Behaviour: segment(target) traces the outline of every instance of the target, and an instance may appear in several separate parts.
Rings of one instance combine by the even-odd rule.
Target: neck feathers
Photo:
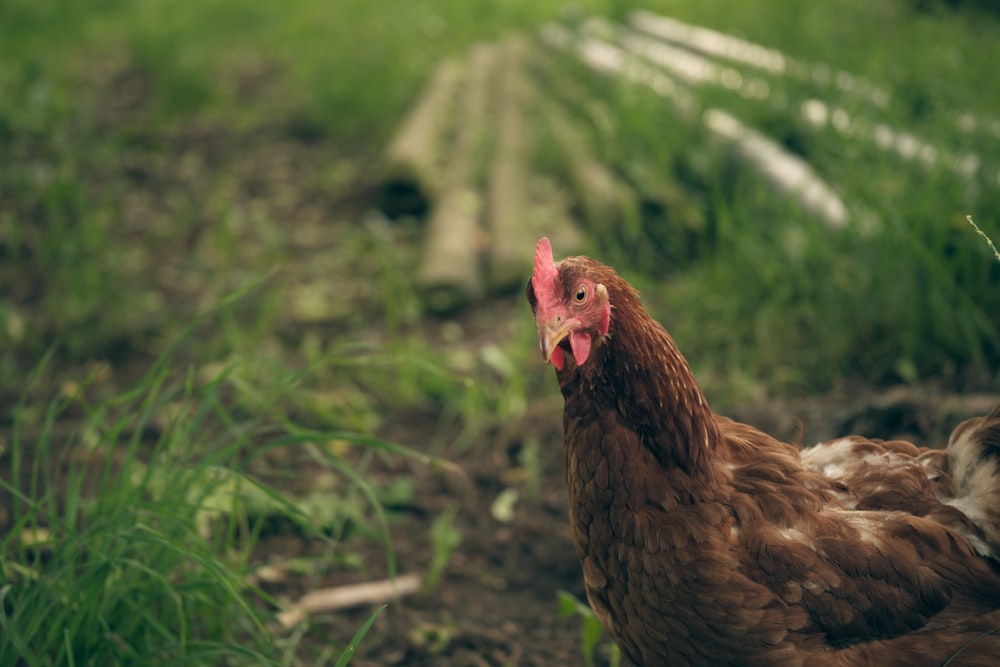
[[[613,308],[609,333],[594,352],[593,358],[579,368],[568,369],[558,374],[568,409],[616,410],[622,423],[640,434],[645,445],[665,468],[680,468],[691,474],[706,469],[711,448],[718,437],[718,431],[711,411],[686,361],[667,331],[645,312],[634,290],[622,281],[625,289],[608,287]]]

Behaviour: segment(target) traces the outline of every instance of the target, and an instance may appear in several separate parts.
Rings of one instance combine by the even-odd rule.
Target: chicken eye
[[[585,285],[581,285],[577,290],[574,298],[577,303],[582,303],[586,301],[588,293],[587,289]]]

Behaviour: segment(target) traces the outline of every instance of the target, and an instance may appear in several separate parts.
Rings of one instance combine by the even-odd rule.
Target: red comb
[[[547,301],[555,292],[558,273],[554,260],[550,241],[547,237],[543,237],[536,244],[534,260],[534,270],[532,278],[532,285],[537,298],[541,302]]]

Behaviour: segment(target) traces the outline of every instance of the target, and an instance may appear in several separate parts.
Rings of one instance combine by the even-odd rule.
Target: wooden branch
[[[438,65],[414,106],[401,125],[386,150],[379,205],[389,215],[410,213],[429,207],[442,186],[447,134],[456,120],[455,103],[463,81],[464,70],[462,64],[455,60],[444,60]]]
[[[498,52],[494,45],[480,44],[472,49],[464,94],[456,110],[458,120],[453,152],[449,156],[450,165],[447,171],[443,188],[430,220],[424,255],[416,277],[416,284],[430,310],[441,313],[452,310],[480,295],[483,289],[479,261],[482,231],[480,223],[482,208],[482,200],[477,188],[490,98],[489,89],[493,76]]]
[[[847,224],[849,217],[848,209],[836,192],[814,171],[809,163],[789,151],[768,136],[743,124],[739,119],[721,109],[708,109],[704,116],[704,123],[715,135],[733,144],[738,154],[780,193],[796,199],[802,207],[824,220],[830,228],[840,228]]]
[[[309,614],[329,612],[370,604],[377,604],[419,591],[423,582],[422,575],[411,573],[390,579],[347,586],[314,590],[306,594],[277,617],[280,624],[286,629],[293,627],[304,620]]]
[[[531,250],[538,236],[529,213],[530,142],[529,121],[526,116],[527,93],[524,67],[529,48],[525,39],[519,35],[506,39],[502,46],[503,71],[499,73],[495,133],[495,149],[490,167],[488,192],[490,241],[489,260],[491,287],[502,289],[522,283],[530,273],[532,259]]]
[[[505,71],[498,83],[498,92],[494,155],[489,176],[489,225],[490,232],[489,261],[491,288],[500,291],[522,287],[530,273],[532,260],[531,250],[539,236],[546,235],[566,254],[583,250],[583,236],[570,216],[565,197],[555,188],[554,183],[537,172],[533,147],[536,137],[530,130],[537,126],[535,101],[543,99],[529,77],[528,66],[538,54],[523,36],[515,36],[503,43]]]
[[[814,171],[809,164],[765,135],[746,126],[733,115],[719,109],[699,110],[697,99],[688,86],[678,82],[677,77],[683,77],[689,82],[698,81],[703,74],[698,67],[690,67],[681,72],[682,65],[673,59],[664,47],[631,35],[625,40],[626,47],[605,41],[607,33],[616,34],[619,29],[603,20],[590,20],[582,27],[583,35],[567,38],[557,31],[548,30],[545,34],[547,42],[561,48],[572,48],[577,57],[595,71],[645,85],[672,103],[681,117],[700,120],[714,136],[734,146],[735,152],[780,193],[797,200],[800,205],[822,219],[832,228],[842,227],[848,221],[849,211],[841,199]]]

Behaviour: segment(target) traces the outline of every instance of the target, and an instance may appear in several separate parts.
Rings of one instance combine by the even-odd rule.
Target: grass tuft
[[[95,665],[152,662],[159,664],[216,664],[227,661],[279,664],[281,660],[272,631],[276,601],[254,583],[255,550],[268,527],[281,520],[328,546],[330,557],[339,550],[327,516],[312,514],[292,492],[274,486],[300,456],[309,459],[314,470],[335,472],[365,494],[387,547],[390,572],[394,571],[394,556],[388,542],[388,522],[372,484],[354,469],[346,451],[324,446],[338,441],[359,448],[415,456],[410,450],[356,432],[307,428],[280,414],[242,412],[232,400],[234,367],[202,383],[194,372],[178,368],[172,356],[174,344],[130,390],[92,404],[87,383],[53,397],[41,413],[31,410],[27,399],[33,388],[29,383],[16,410],[9,445],[9,475],[0,476],[0,492],[10,509],[9,528],[0,543],[0,664]],[[346,650],[350,655],[375,614]],[[42,378],[51,355],[33,373]],[[336,506],[339,498],[331,494],[326,503]],[[76,425],[71,430],[60,428],[69,420]]]

